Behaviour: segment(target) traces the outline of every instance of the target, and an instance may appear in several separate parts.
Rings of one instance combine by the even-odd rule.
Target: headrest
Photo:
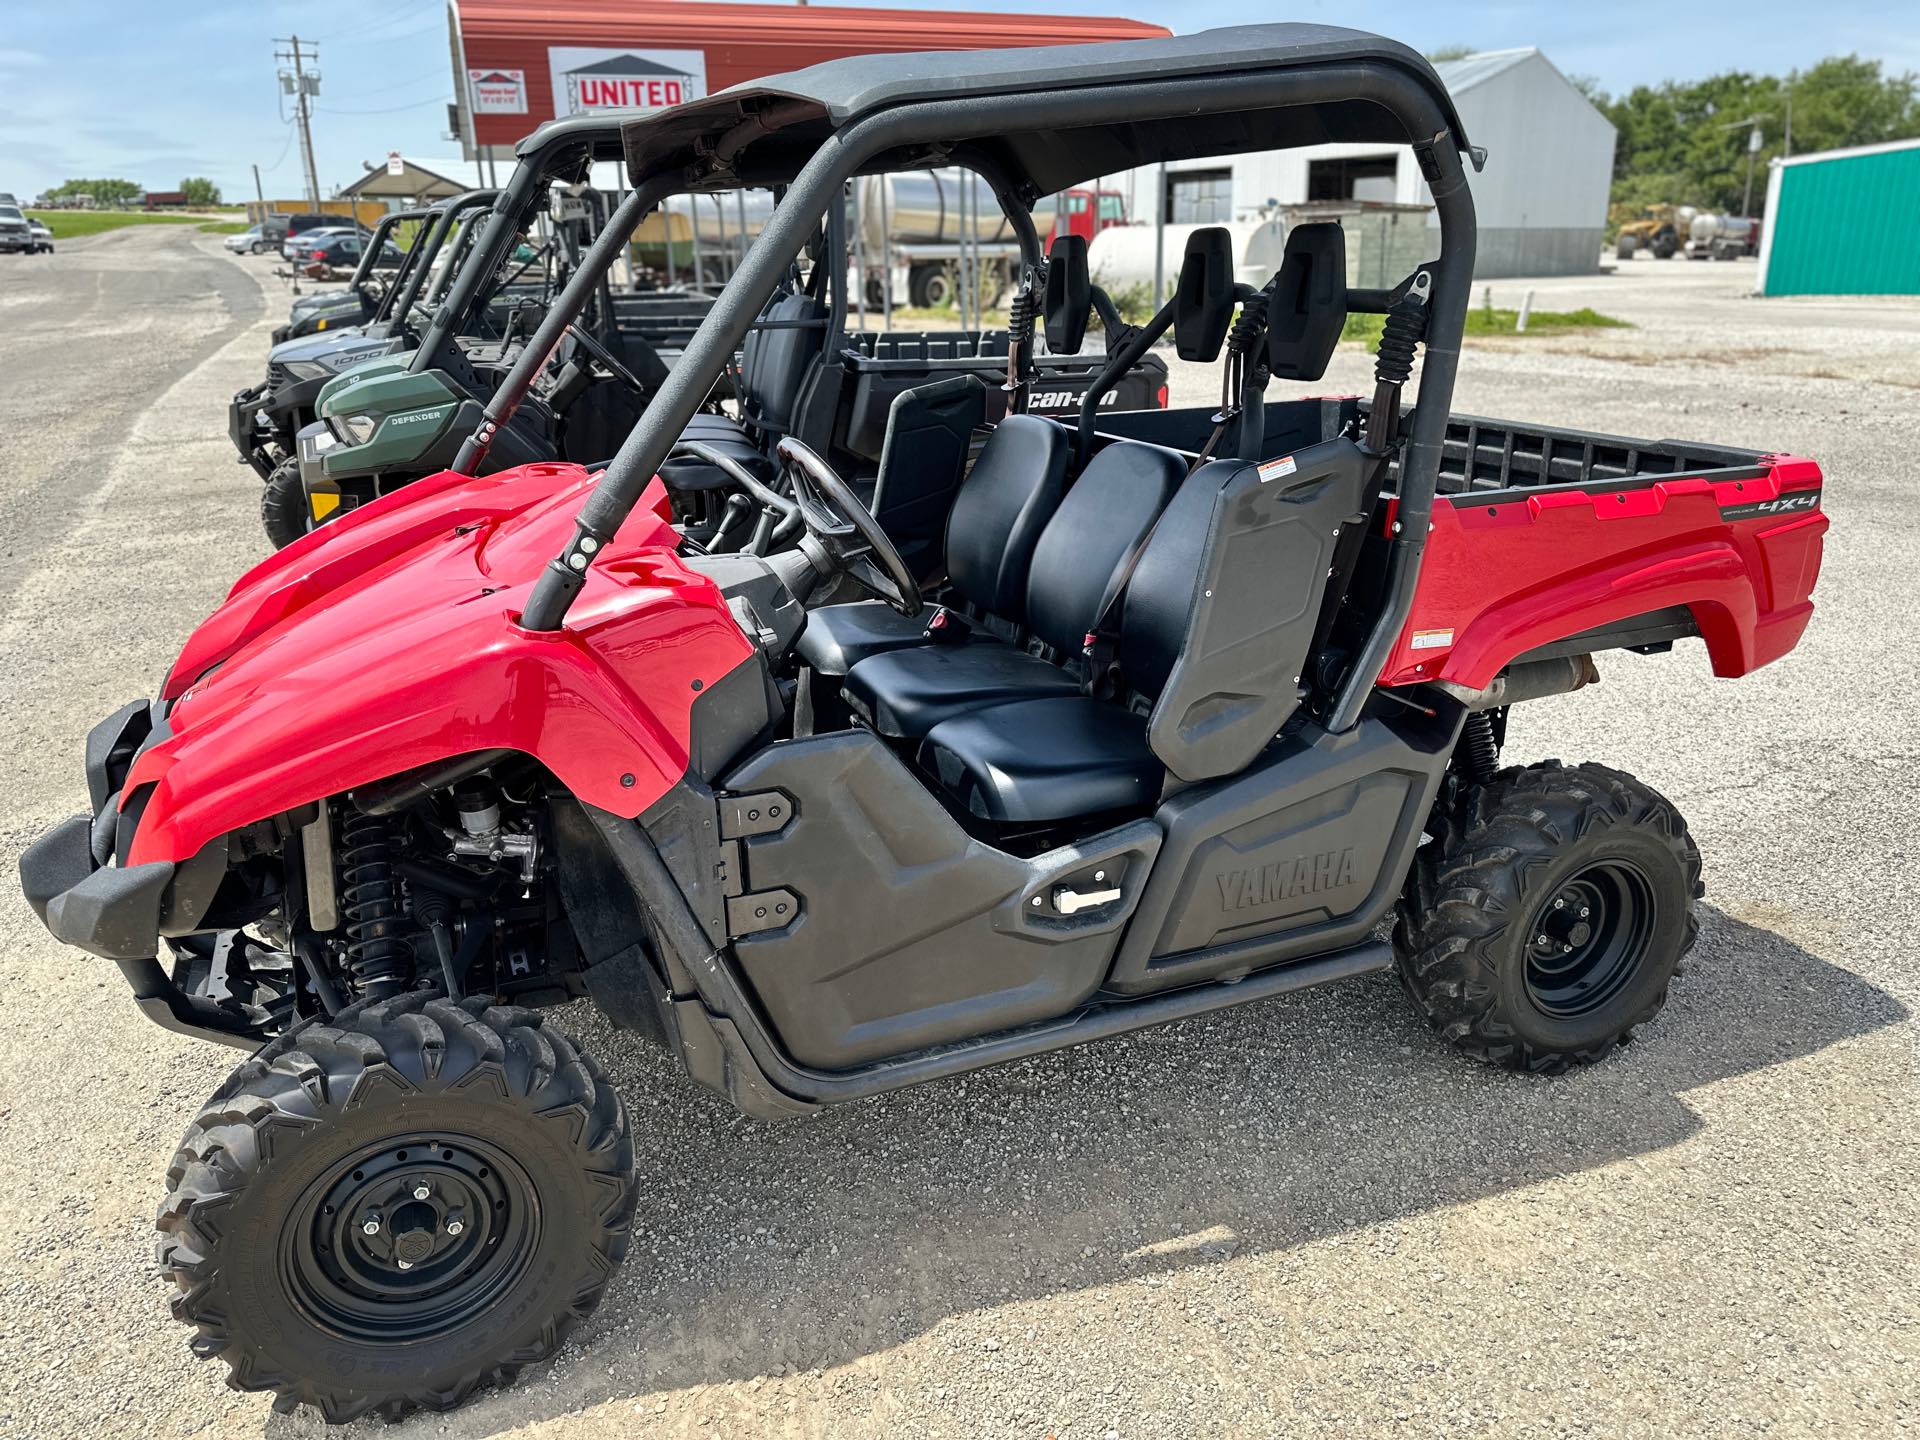
[[[1061,233],[1053,239],[1049,251],[1044,300],[1044,330],[1049,351],[1056,355],[1077,355],[1084,343],[1091,303],[1091,284],[1086,237]]]
[[[1269,369],[1275,378],[1307,381],[1320,380],[1343,331],[1347,313],[1347,297],[1344,231],[1338,223],[1324,222],[1296,226],[1287,236],[1283,261],[1276,279],[1267,312]]]
[[[1181,360],[1211,362],[1217,358],[1232,321],[1235,303],[1231,234],[1225,227],[1210,227],[1193,231],[1187,239],[1176,292],[1174,323],[1176,351]]]

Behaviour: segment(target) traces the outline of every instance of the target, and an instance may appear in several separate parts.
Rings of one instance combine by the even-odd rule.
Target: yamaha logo
[[[1223,911],[1258,908],[1307,895],[1351,885],[1355,880],[1352,846],[1288,859],[1262,866],[1224,872],[1218,877]]]

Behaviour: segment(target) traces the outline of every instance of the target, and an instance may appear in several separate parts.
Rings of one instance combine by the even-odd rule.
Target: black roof
[[[1460,151],[1470,151],[1466,135],[1443,84],[1425,59],[1404,45],[1366,32],[1318,24],[1290,23],[1223,28],[1173,37],[1064,46],[858,55],[737,85],[697,100],[625,122],[627,160],[636,179],[664,164],[700,168],[713,143],[747,119],[781,105],[767,132],[741,148],[734,170],[742,179],[788,178],[829,134],[879,110],[909,103],[1031,95],[1134,83],[1237,78],[1259,72],[1363,65],[1401,70],[1429,93]],[[1358,99],[1203,115],[1183,114],[1073,130],[1070,143],[1059,130],[949,137],[997,163],[1039,195],[1145,163],[1337,141],[1408,143],[1417,139],[1382,105]],[[885,169],[903,157],[883,156],[868,168]]]
[[[646,117],[663,113],[657,109],[608,107],[547,120],[515,143],[515,157],[523,158],[550,145],[575,141],[591,146],[596,159],[618,159],[623,151],[623,137],[625,128]]]

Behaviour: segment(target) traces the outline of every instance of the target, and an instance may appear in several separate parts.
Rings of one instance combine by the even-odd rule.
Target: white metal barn
[[[1475,275],[1484,278],[1582,273],[1596,270],[1603,245],[1616,135],[1613,125],[1540,51],[1531,47],[1480,53],[1434,66],[1452,95],[1470,140],[1489,154],[1484,172],[1469,175],[1480,227]],[[1167,165],[1162,217],[1171,225],[1253,219],[1305,202],[1355,201],[1432,204],[1409,148],[1340,144]],[[1121,182],[1132,194],[1131,215],[1152,222],[1155,173],[1150,166]]]

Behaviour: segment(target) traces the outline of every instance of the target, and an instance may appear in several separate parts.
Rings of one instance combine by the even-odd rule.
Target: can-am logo
[[[468,69],[470,111],[475,114],[527,114],[525,71],[516,69]]]
[[[1077,409],[1084,400],[1085,390],[1038,391],[1032,393],[1029,399],[1029,408],[1039,410]],[[1105,392],[1100,399],[1098,408],[1109,408],[1118,401],[1118,389]]]
[[[706,92],[705,51],[694,50],[612,49],[585,47],[549,47],[555,114],[564,115],[611,109],[648,111],[662,109],[702,97]]]

